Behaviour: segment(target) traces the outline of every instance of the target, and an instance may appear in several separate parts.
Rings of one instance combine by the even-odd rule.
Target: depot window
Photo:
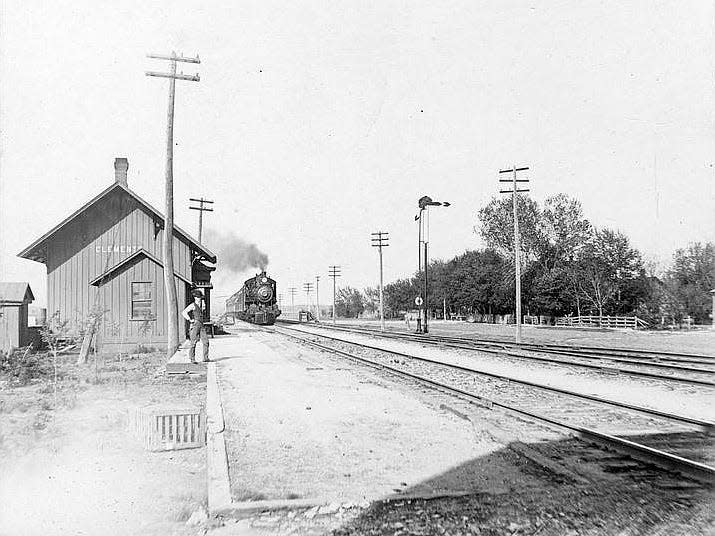
[[[131,282],[131,320],[144,320],[152,317],[152,286],[151,282]]]

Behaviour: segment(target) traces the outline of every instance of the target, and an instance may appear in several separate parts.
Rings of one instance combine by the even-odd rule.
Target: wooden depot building
[[[60,319],[68,321],[72,331],[79,334],[93,311],[101,311],[97,332],[97,348],[130,350],[140,344],[165,349],[167,340],[167,316],[162,257],[162,247],[164,235],[164,216],[127,187],[128,160],[119,157],[115,161],[115,182],[18,254],[22,258],[44,263],[47,269],[47,309],[48,321],[57,311]],[[174,281],[177,291],[179,312],[191,301],[191,290],[198,287],[204,289],[207,311],[210,315],[211,272],[216,269],[204,263],[216,263],[216,256],[182,229],[174,225],[173,247]]]

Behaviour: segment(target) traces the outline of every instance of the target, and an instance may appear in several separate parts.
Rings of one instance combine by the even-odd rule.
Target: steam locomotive
[[[246,322],[265,325],[272,325],[281,312],[277,304],[276,282],[267,276],[265,270],[263,272],[245,281],[242,288],[226,301],[226,313]]]

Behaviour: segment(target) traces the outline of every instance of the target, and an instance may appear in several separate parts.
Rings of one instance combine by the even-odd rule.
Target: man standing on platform
[[[190,339],[189,358],[191,363],[195,363],[195,350],[199,337],[202,341],[204,362],[210,361],[209,356],[209,342],[206,330],[204,326],[205,314],[204,310],[203,295],[202,290],[194,289],[192,294],[194,301],[185,308],[182,312],[184,319],[190,322]]]

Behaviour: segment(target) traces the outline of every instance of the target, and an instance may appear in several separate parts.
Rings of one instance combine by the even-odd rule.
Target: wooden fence
[[[624,328],[635,329],[644,328],[648,326],[646,322],[635,316],[577,316],[573,317],[560,317],[556,318],[556,326],[580,326],[591,327],[614,328]]]

